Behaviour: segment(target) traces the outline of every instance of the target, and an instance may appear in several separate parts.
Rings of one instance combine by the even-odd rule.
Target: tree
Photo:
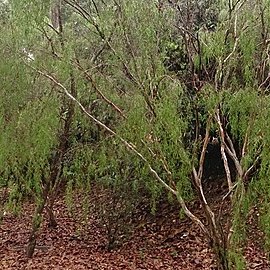
[[[61,184],[66,185],[68,191],[81,192],[75,187],[82,187],[88,193],[90,180],[119,194],[142,189],[152,198],[152,205],[155,209],[155,200],[166,191],[175,196],[186,215],[201,228],[216,255],[219,269],[244,268],[238,248],[241,244],[244,218],[250,205],[250,197],[264,197],[262,223],[267,224],[268,213],[265,206],[268,201],[267,175],[268,171],[268,133],[265,129],[265,122],[269,113],[268,104],[269,65],[268,52],[268,1],[261,1],[251,10],[249,1],[223,1],[215,5],[211,0],[203,3],[196,1],[169,1],[161,6],[154,1],[81,1],[14,1],[10,1],[12,15],[6,27],[7,36],[1,46],[6,50],[6,45],[15,40],[11,57],[2,67],[17,63],[13,73],[5,69],[7,79],[3,88],[5,99],[12,99],[11,107],[1,104],[2,116],[2,144],[8,136],[15,138],[3,154],[0,162],[2,181],[13,187],[9,202],[14,203],[30,194],[35,200],[37,205],[28,247],[28,257],[33,255],[38,230],[44,208],[48,209],[51,224],[56,225],[53,213],[53,205]],[[230,205],[231,214],[223,225],[220,221],[220,216],[208,202],[204,190],[203,181],[207,151],[212,136],[217,137],[226,177],[227,191],[219,200]],[[198,197],[207,221],[205,222],[190,211],[186,204],[193,192]],[[10,97],[11,81],[16,79],[20,84],[14,91],[14,96]],[[261,193],[252,189],[257,185],[263,187]],[[96,126],[90,125],[83,115],[87,116]],[[261,110],[257,111],[257,104],[261,104]],[[254,22],[260,17],[260,25]],[[26,7],[30,14],[25,15]]]

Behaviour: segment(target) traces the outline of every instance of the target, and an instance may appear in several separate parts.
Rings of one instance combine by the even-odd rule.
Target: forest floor
[[[33,259],[27,259],[25,255],[25,248],[31,227],[31,216],[34,206],[30,203],[24,204],[22,213],[18,216],[6,212],[0,224],[0,269],[21,269],[54,270],[61,269],[65,270],[96,269],[117,270],[121,269],[136,270],[148,269],[181,270],[190,270],[201,269],[212,270],[216,269],[214,256],[199,229],[187,218],[180,219],[178,207],[163,203],[158,207],[159,211],[155,216],[149,213],[142,213],[127,240],[117,247],[109,251],[106,247],[107,243],[106,230],[94,216],[90,218],[85,226],[78,225],[78,215],[71,215],[67,209],[63,199],[59,199],[55,205],[55,213],[58,224],[57,228],[48,228],[44,217],[44,223],[40,231],[37,243],[37,247]],[[257,226],[257,214],[256,209],[252,209],[250,214],[247,244],[243,251],[247,264],[247,269],[268,270],[270,266],[262,246],[262,235]],[[195,201],[188,205],[197,215],[201,216],[199,203]]]

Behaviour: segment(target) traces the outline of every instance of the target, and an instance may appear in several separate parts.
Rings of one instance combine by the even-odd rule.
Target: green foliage
[[[3,28],[0,40],[0,71],[2,78],[0,85],[0,186],[9,186],[9,206],[15,211],[27,197],[34,198],[37,205],[41,205],[44,185],[49,178],[53,159],[56,155],[67,116],[71,108],[62,92],[64,86],[78,99],[87,111],[133,145],[146,158],[144,162],[126,148],[118,137],[114,137],[92,123],[76,107],[67,135],[67,149],[62,160],[60,177],[65,186],[67,206],[72,210],[75,197],[81,196],[86,214],[90,212],[88,208],[93,186],[98,190],[96,209],[108,230],[109,245],[122,229],[119,224],[129,222],[137,205],[146,200],[151,206],[153,212],[158,211],[157,202],[163,196],[168,197],[164,189],[153,177],[147,165],[151,165],[166,183],[177,190],[186,201],[194,196],[191,182],[192,168],[197,165],[199,153],[202,147],[200,137],[204,135],[207,122],[211,119],[211,135],[218,136],[218,126],[215,116],[218,108],[221,112],[223,126],[232,138],[243,170],[251,168],[254,172],[244,184],[242,198],[237,205],[237,190],[232,211],[234,231],[230,253],[230,260],[237,269],[245,269],[245,264],[241,252],[246,229],[243,225],[250,207],[259,202],[262,214],[260,221],[265,234],[265,242],[268,249],[270,245],[268,207],[270,199],[269,175],[270,145],[270,107],[268,88],[269,58],[268,29],[270,24],[269,1],[263,1],[253,9],[248,1],[231,11],[226,1],[190,1],[178,3],[182,11],[181,15],[173,5],[169,5],[160,10],[156,7],[156,1],[131,0],[101,1],[95,6],[88,1],[81,1],[81,12],[65,2],[62,6],[63,32],[48,26],[52,1],[9,0],[9,5],[0,4],[0,23]],[[70,84],[73,75],[74,85]],[[191,9],[194,16],[189,17]]]
[[[175,84],[176,90],[166,93],[163,96],[156,105],[156,114],[157,112],[156,120],[153,127],[153,135],[156,139],[153,144],[153,148],[163,165],[163,167],[167,167],[171,174],[172,179],[176,179],[178,189],[181,195],[185,198],[190,198],[191,190],[189,176],[191,169],[191,156],[184,146],[184,137],[187,130],[187,123],[183,116],[181,111],[179,111],[179,100],[181,100],[182,93],[181,88],[179,89]]]
[[[234,269],[246,269],[246,262],[244,257],[243,248],[245,246],[247,238],[247,228],[248,224],[245,221],[247,220],[252,203],[251,196],[252,198],[252,193],[247,192],[246,194],[243,194],[244,184],[239,181],[235,192],[233,204],[233,209],[232,228],[233,232],[231,236],[230,242],[229,253],[231,268],[233,265]],[[244,198],[241,197],[244,196]]]
[[[245,270],[246,268],[246,263],[245,259],[241,254],[233,252],[230,252],[229,256],[230,260],[231,264],[230,262],[230,266],[232,269],[241,270]]]
[[[268,204],[269,206],[269,197],[266,202],[266,200],[265,200],[262,207],[261,212],[262,215],[260,219],[260,225],[263,230],[265,238],[264,239],[265,243],[265,248],[269,255],[270,245],[270,236],[269,231],[270,227],[269,224],[270,220],[269,219],[270,215],[269,210],[267,206]]]
[[[8,182],[11,189],[12,188],[10,202],[12,204],[21,203],[13,200],[18,194],[19,198],[24,194],[28,194],[34,197],[39,197],[42,193],[42,183],[48,174],[49,166],[49,159],[52,154],[51,152],[56,140],[56,134],[58,126],[58,113],[55,101],[44,98],[43,100],[28,102],[26,106],[20,111],[16,118],[14,117],[11,123],[6,125],[2,136],[11,138],[8,143],[9,146],[5,153],[4,160],[2,164],[2,181]],[[3,145],[7,145],[7,141],[3,141]]]
[[[231,127],[232,134],[238,139],[244,139],[252,117],[256,113],[257,109],[257,104],[253,101],[257,99],[257,95],[256,91],[246,89],[244,90],[239,90],[234,93],[228,92],[224,99],[224,109],[229,111],[226,113],[228,114]]]

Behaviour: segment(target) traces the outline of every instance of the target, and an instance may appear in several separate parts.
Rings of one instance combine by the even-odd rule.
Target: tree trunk
[[[48,190],[49,190],[48,186],[47,186],[44,191],[43,196],[43,200],[41,204],[36,207],[36,210],[33,218],[32,225],[32,231],[30,235],[26,249],[26,254],[28,258],[32,258],[33,256],[36,244],[37,235],[42,222],[42,216],[44,209],[45,205],[47,201]]]
[[[52,228],[56,228],[57,227],[57,223],[53,212],[54,199],[53,201],[50,201],[48,207],[47,206],[48,220],[48,227]]]
[[[215,254],[215,255],[217,262],[217,266],[219,270],[229,270],[228,254],[227,249],[228,248],[224,247],[219,241],[215,243],[214,242],[212,248]]]

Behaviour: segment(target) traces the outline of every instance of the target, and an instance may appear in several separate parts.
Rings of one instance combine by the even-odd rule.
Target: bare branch
[[[234,148],[234,146],[232,140],[228,134],[227,131],[225,135],[225,136],[228,143],[231,151],[234,156],[237,156],[236,152]]]
[[[225,136],[224,131],[220,118],[219,111],[217,111],[216,115],[216,119],[218,123],[220,132],[221,142],[221,153],[225,170],[226,174],[229,191],[230,193],[233,188],[233,184],[232,183],[230,169],[228,163],[227,157],[225,151]]]
[[[236,182],[228,192],[223,196],[222,201],[224,201],[230,194],[231,196],[231,194],[238,184],[238,182]]]
[[[210,126],[211,118],[210,116],[207,122],[206,132],[204,140],[203,147],[202,149],[199,163],[198,178],[201,179],[203,174],[203,166],[205,158],[206,152],[207,147],[209,142],[209,136]]]
[[[92,19],[89,13],[82,7],[77,3],[66,0],[64,0],[65,3],[70,6],[75,10],[77,14],[81,15],[86,21],[92,24],[95,28],[99,36],[104,40],[105,38],[105,36],[103,32],[100,28],[99,26],[94,19]]]
[[[254,162],[246,171],[243,177],[244,180],[246,180],[251,172],[253,171],[258,164],[260,160],[261,156],[260,158],[260,155],[258,155]]]
[[[232,142],[228,134],[227,133],[225,134],[220,118],[220,114],[219,110],[217,110],[216,115],[216,119],[218,123],[221,136],[222,143],[224,146],[224,148],[228,155],[230,156],[234,163],[238,174],[241,180],[243,176],[243,169],[237,156]],[[228,141],[229,141],[230,147],[226,144],[225,140],[225,136]],[[232,182],[230,186],[232,187]],[[228,186],[229,184],[229,182],[228,181]],[[229,177],[229,180],[227,179],[229,181],[230,179]],[[228,170],[228,167],[227,168]]]
[[[224,59],[223,64],[224,65],[231,57],[234,53],[238,44],[239,37],[237,37],[237,15],[235,16],[234,25],[234,36],[235,40],[233,49],[229,55]]]

